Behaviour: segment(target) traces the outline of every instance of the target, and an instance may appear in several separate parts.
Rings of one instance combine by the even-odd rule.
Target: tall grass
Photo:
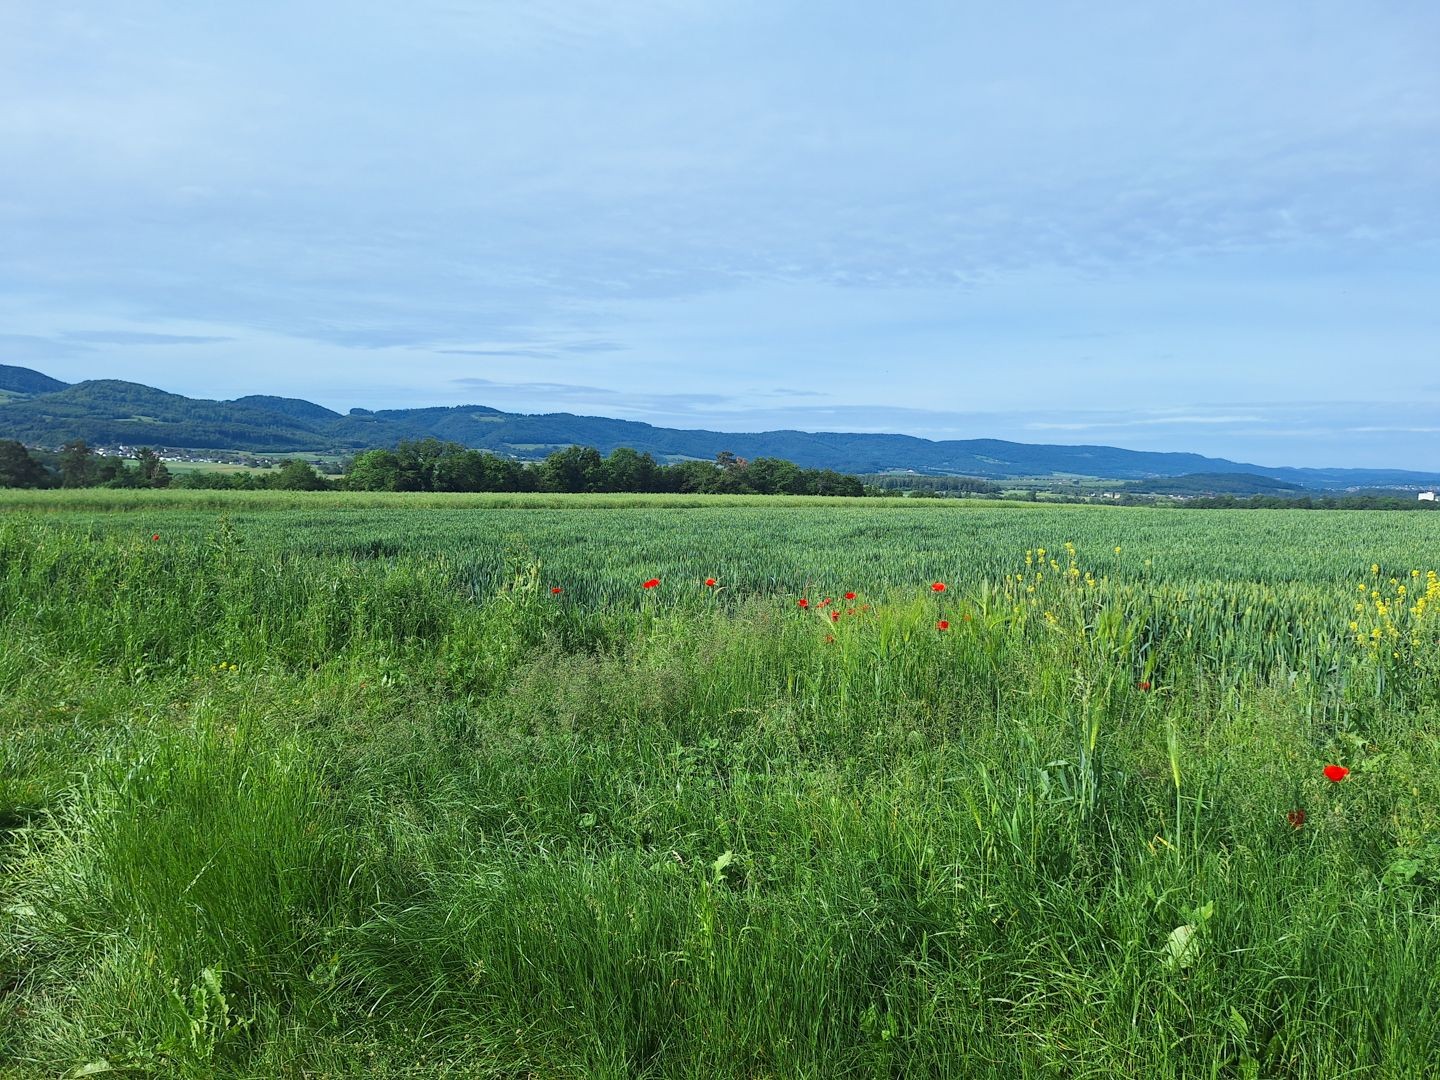
[[[867,577],[868,557],[837,558],[827,581],[764,580],[753,552],[708,588],[718,551],[753,529],[780,566],[799,566],[816,529],[847,530],[846,518],[756,517],[696,546],[688,509],[670,531],[597,513],[544,519],[485,553],[468,548],[465,528],[390,513],[368,531],[347,517],[191,520],[152,539],[148,519],[12,519],[0,525],[0,849],[0,1070],[27,1077],[109,1068],[131,1076],[611,1076],[1138,1075],[1255,1076],[1424,1075],[1439,1041],[1440,763],[1434,631],[1394,596],[1425,553],[1390,549],[1378,574],[1357,538],[1309,579],[1260,571],[1312,559],[1302,532],[1243,561],[1224,540],[1235,522],[1218,517],[1209,571],[1185,575],[1178,550],[1134,547],[1157,518],[1104,512],[1032,519],[1096,537],[1071,556],[1055,536],[1037,532],[991,562],[980,536],[933,548],[935,521],[1012,525],[1005,516],[946,516],[948,506],[865,549],[890,553],[888,572]],[[1386,605],[1382,650],[1350,626],[1362,578]],[[545,559],[558,534],[592,538],[563,571]],[[642,557],[662,561],[660,589],[640,589]],[[1341,784],[1324,779],[1325,763],[1350,767]],[[1314,517],[1328,538],[1345,523]]]

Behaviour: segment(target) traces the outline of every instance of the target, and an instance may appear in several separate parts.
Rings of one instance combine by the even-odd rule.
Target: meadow
[[[1436,1068],[1440,1007],[1440,515],[1150,509],[896,500],[83,491],[0,494],[0,1076],[327,1077],[1423,1076]]]

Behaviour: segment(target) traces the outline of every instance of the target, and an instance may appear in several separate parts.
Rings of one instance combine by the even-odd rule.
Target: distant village
[[[338,475],[344,470],[337,460],[302,455],[266,456],[243,451],[197,450],[169,447],[150,447],[165,462],[240,466],[255,469],[276,469],[289,460],[303,460],[323,474]],[[141,447],[121,444],[113,446],[93,448],[97,456],[134,459]]]

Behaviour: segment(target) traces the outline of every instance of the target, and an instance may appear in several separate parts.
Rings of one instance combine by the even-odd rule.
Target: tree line
[[[140,448],[136,454],[136,465],[130,466],[120,457],[100,455],[83,440],[77,439],[64,444],[58,452],[33,451],[15,440],[0,440],[0,487],[39,488],[61,487],[68,488],[87,487],[162,488],[171,485],[172,476],[158,454],[151,448]]]
[[[59,451],[33,450],[14,440],[0,440],[0,488],[223,488],[301,490],[326,490],[332,486],[306,461],[289,460],[277,472],[231,473],[195,470],[174,475],[152,447],[137,448],[134,466],[117,456],[100,454],[80,438],[64,444]]]
[[[1408,510],[1434,511],[1440,508],[1436,502],[1418,500],[1413,494],[1403,495],[1376,493],[1311,496],[1289,498],[1267,495],[1256,495],[1249,498],[1240,498],[1230,495],[1188,499],[1177,504],[1186,509],[1287,509],[1314,510]]]
[[[860,496],[866,493],[861,480],[827,469],[805,469],[780,458],[758,458],[750,461],[722,451],[714,461],[691,460],[669,465],[659,464],[652,455],[621,446],[603,458],[597,448],[574,445],[552,453],[539,462],[527,463],[431,438],[401,442],[393,449],[370,450],[355,456],[340,483],[346,489],[372,491],[473,492],[664,493],[836,495]]]
[[[0,487],[90,487],[392,491],[435,492],[514,492],[768,494],[864,496],[867,492],[860,479],[827,469],[806,469],[779,458],[745,459],[724,451],[713,461],[691,460],[663,466],[649,454],[622,447],[603,457],[597,449],[577,445],[558,450],[537,462],[526,462],[432,438],[400,442],[395,448],[365,451],[348,462],[342,475],[332,483],[304,461],[290,460],[274,473],[198,470],[172,474],[152,449],[139,448],[134,467],[117,457],[99,455],[81,439],[65,444],[58,452],[32,451],[17,441],[0,441]]]

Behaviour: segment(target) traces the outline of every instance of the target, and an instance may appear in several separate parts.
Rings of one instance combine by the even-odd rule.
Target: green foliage
[[[0,880],[0,1075],[321,1076],[1425,1075],[1440,1040],[1437,833],[1440,828],[1440,653],[1423,599],[1436,518],[1114,510],[936,501],[82,491],[8,496],[33,511],[0,524]]]
[[[496,492],[541,491],[551,493],[649,493],[772,494],[858,496],[865,494],[860,481],[828,470],[803,470],[789,462],[764,458],[751,463],[722,452],[716,464],[686,461],[668,468],[660,466],[653,457],[622,446],[603,459],[597,449],[576,445],[552,453],[535,466],[433,439],[401,443],[393,450],[374,450],[356,456],[347,470],[344,487],[357,491],[458,492]]]
[[[29,452],[23,444],[12,440],[0,440],[0,488],[43,488],[51,486],[49,473]]]

